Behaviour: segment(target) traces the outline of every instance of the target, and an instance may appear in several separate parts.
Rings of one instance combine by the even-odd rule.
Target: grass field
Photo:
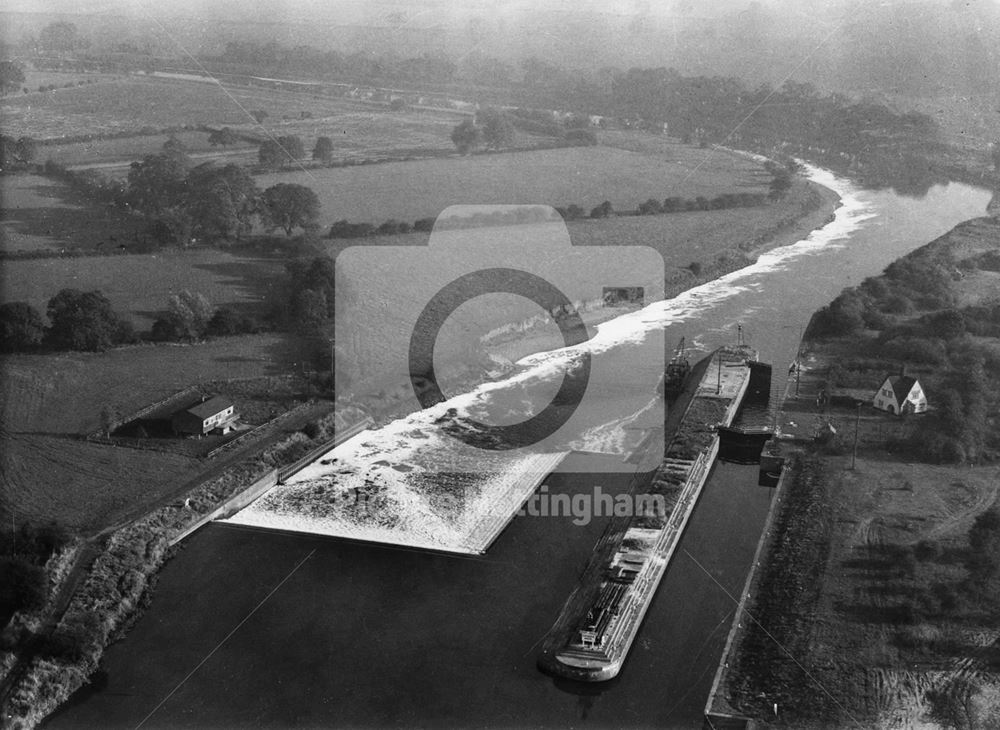
[[[142,345],[98,353],[72,353],[8,356],[0,359],[0,392],[3,396],[0,406],[0,426],[4,431],[52,434],[78,434],[90,432],[99,428],[101,409],[107,404],[125,415],[189,386],[216,380],[280,375],[295,369],[303,354],[301,343],[296,338],[278,334],[261,334],[218,339],[195,345]]]
[[[569,250],[539,250],[541,228],[517,226],[506,229],[476,229],[448,234],[452,246],[467,245],[476,253],[438,258],[423,250],[430,237],[422,233],[372,238],[364,241],[335,239],[326,243],[331,256],[351,248],[336,260],[352,292],[352,301],[342,310],[344,321],[365,323],[349,334],[350,346],[345,343],[346,330],[338,332],[338,340],[357,365],[356,384],[382,382],[386,372],[381,363],[398,361],[400,343],[407,344],[415,317],[413,302],[428,302],[436,290],[454,277],[477,268],[512,266],[530,271],[553,283],[573,301],[590,302],[601,299],[604,286],[643,286],[650,301],[666,282],[672,287],[695,279],[689,271],[681,271],[696,261],[707,270],[717,258],[772,232],[777,220],[801,214],[802,202],[812,193],[806,185],[799,185],[782,201],[765,207],[653,216],[628,216],[568,222]],[[445,359],[463,351],[467,343],[506,323],[519,322],[542,313],[537,305],[519,297],[492,295],[464,303],[438,337],[439,356]],[[662,256],[663,273],[651,266],[638,266],[613,248],[600,252],[601,247],[651,247]],[[809,214],[782,235],[780,241],[794,242],[822,223],[829,211],[825,208]],[[380,250],[380,246],[407,247],[411,249]]]
[[[17,174],[0,176],[0,200],[2,204],[2,217],[0,221],[0,249],[11,252],[44,250],[112,248],[121,243],[128,244],[145,225],[136,219],[130,220],[80,198],[68,185],[42,176]],[[9,275],[5,273],[1,275],[6,286]]]
[[[452,204],[543,204],[557,206],[577,204],[589,209],[608,199],[616,209],[633,209],[649,198],[713,196],[726,192],[766,192],[769,178],[757,164],[733,156],[671,143],[671,154],[654,155],[609,147],[566,148],[492,155],[479,155],[458,159],[430,160],[282,173],[257,176],[261,188],[280,182],[294,182],[313,188],[323,203],[322,220],[325,225],[340,219],[378,223],[390,218],[408,221],[436,215]]]
[[[43,161],[50,160],[66,166],[85,165],[115,161],[131,161],[140,160],[143,156],[161,152],[164,144],[170,137],[165,134],[49,145],[39,147],[38,158]],[[256,148],[245,142],[225,147],[212,147],[208,142],[208,133],[195,131],[186,131],[173,134],[187,149],[189,153],[210,152],[229,152],[237,150],[251,150],[256,158]]]
[[[0,451],[0,506],[11,513],[16,523],[32,522],[42,524],[54,519],[72,530],[91,530],[114,522],[140,502],[155,499],[158,494],[168,493],[196,475],[202,467],[198,460],[172,454],[107,446],[65,437],[15,434],[5,436]]]
[[[448,133],[460,116],[433,113],[397,112],[350,100],[274,90],[219,86],[214,84],[164,79],[137,75],[73,88],[5,98],[0,106],[6,133],[16,136],[26,134],[40,140],[89,133],[104,133],[153,127],[157,129],[202,124],[258,129],[249,113],[259,110],[267,112],[266,127],[280,133],[285,122],[300,121],[303,114],[311,115],[317,134],[339,135],[381,141],[382,146],[415,147],[429,137],[435,139],[444,127],[444,143],[450,144]]]
[[[21,86],[29,88],[29,94],[48,93],[50,92],[38,92],[38,87],[54,85],[59,89],[65,89],[67,84],[78,85],[81,81],[85,84],[111,81],[122,77],[111,74],[83,73],[24,69],[25,81]]]
[[[279,260],[242,256],[219,250],[209,249],[185,252],[165,251],[159,253],[116,256],[14,260],[5,261],[0,271],[0,301],[26,301],[44,312],[48,300],[63,288],[70,287],[85,290],[99,289],[110,299],[115,310],[130,319],[137,328],[148,330],[154,320],[166,307],[170,295],[186,289],[204,294],[214,305],[232,306],[260,315],[263,301],[271,287],[280,283],[283,269]]]

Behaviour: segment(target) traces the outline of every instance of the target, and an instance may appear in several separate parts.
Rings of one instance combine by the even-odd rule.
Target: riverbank
[[[808,425],[785,500],[748,586],[747,609],[723,659],[707,712],[748,716],[771,727],[822,728],[838,723],[879,727],[993,727],[1000,721],[1000,680],[995,659],[1000,646],[996,607],[1000,589],[983,573],[969,533],[987,511],[1000,509],[1000,444],[992,424],[1000,404],[1000,330],[993,319],[1000,296],[1000,219],[986,217],[969,220],[890,266],[885,273],[844,294],[814,316],[803,345],[805,369],[797,386],[800,398],[787,398],[782,419]],[[902,368],[922,386],[930,412],[899,418],[869,405],[884,378]]]
[[[237,508],[275,482],[279,470],[295,465],[305,453],[327,444],[333,435],[335,415],[331,414],[316,421],[313,438],[297,429],[269,445],[255,457],[227,466],[224,470],[145,515],[111,527],[84,544],[73,569],[74,579],[66,578],[59,585],[65,593],[60,605],[45,613],[46,625],[37,620],[24,620],[16,616],[13,659],[3,663],[4,673],[0,688],[0,716],[5,718],[4,727],[34,728],[85,683],[97,669],[106,648],[115,641],[137,620],[148,603],[153,581],[175,544],[226,508]]]

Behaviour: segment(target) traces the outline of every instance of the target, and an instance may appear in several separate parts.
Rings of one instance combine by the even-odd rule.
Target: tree
[[[305,150],[304,145],[300,137],[295,135],[281,136],[277,140],[287,157],[292,161],[300,159],[305,156]]]
[[[6,557],[0,558],[0,614],[6,616],[17,610],[31,610],[39,608],[43,605],[47,592],[47,577],[43,568],[20,557]]]
[[[317,138],[312,154],[312,159],[327,165],[331,163],[333,158],[334,146],[331,138],[327,136],[321,136]]]
[[[600,205],[596,206],[591,210],[590,217],[593,218],[605,218],[610,216],[613,212],[612,204],[608,201],[604,201]]]
[[[151,219],[158,230],[157,236],[165,242],[172,240],[186,245],[190,238],[192,220],[188,211],[187,181],[188,163],[185,155],[164,152],[156,155],[148,155],[140,162],[132,163],[127,179],[126,197],[128,205]]]
[[[997,140],[992,144],[991,155],[994,168],[1000,174],[1000,140]]]
[[[483,141],[488,149],[500,149],[514,143],[514,128],[508,116],[502,111],[494,107],[485,107],[477,112],[475,123],[481,127]]]
[[[183,204],[186,196],[186,181],[188,170],[185,157],[177,154],[164,152],[159,154],[145,156],[142,161],[132,163],[127,179],[128,186],[127,191],[130,205],[140,212],[153,217],[160,215]]]
[[[102,409],[100,414],[101,430],[105,437],[110,437],[118,426],[121,419],[121,415],[118,409],[114,405],[106,404]]]
[[[260,166],[268,170],[275,170],[280,168],[284,162],[285,156],[280,145],[274,140],[269,139],[262,142],[259,147],[258,154],[258,159]]]
[[[0,168],[5,168],[11,166],[23,167],[30,163],[35,157],[37,153],[37,144],[34,139],[24,136],[16,139],[5,135],[0,135]]]
[[[282,227],[289,237],[295,227],[308,229],[316,226],[319,217],[320,203],[314,191],[305,186],[289,183],[279,183],[265,190],[262,197],[262,208],[265,224],[269,227]]]
[[[777,200],[782,198],[792,186],[792,175],[786,168],[775,167],[772,172],[773,176],[772,180],[769,186],[769,198],[773,200]]]
[[[289,162],[302,158],[305,154],[303,143],[298,136],[283,136],[276,139],[268,139],[261,143],[258,155],[259,162],[265,169],[279,169]]]
[[[47,313],[51,325],[47,333],[48,338],[54,347],[76,350],[99,351],[119,343],[131,341],[134,337],[130,325],[124,321],[112,310],[110,301],[99,291],[84,292],[68,288],[62,290],[48,302]]]
[[[0,61],[0,91],[4,94],[17,91],[20,89],[25,80],[23,69],[21,65],[13,61],[8,60]]]
[[[191,219],[194,231],[199,235],[216,236],[227,239],[234,235],[237,240],[252,229],[252,218],[259,211],[260,193],[251,175],[242,166],[231,164],[218,168],[209,162],[190,171],[187,180],[187,199],[186,210]]]
[[[953,308],[949,308],[936,313],[928,318],[928,324],[927,331],[929,335],[943,339],[949,340],[963,336],[966,331],[966,325],[962,312]]]
[[[206,333],[209,324],[214,314],[214,308],[204,295],[185,290],[178,294],[172,295],[168,302],[168,311],[165,320],[169,325],[172,338],[194,340],[201,338]]]
[[[207,328],[207,334],[214,336],[226,336],[249,332],[253,332],[256,328],[254,321],[248,317],[239,315],[229,307],[219,307],[209,321]]]
[[[997,577],[1000,572],[1000,509],[993,508],[984,512],[977,517],[969,531],[970,554],[968,567],[971,575],[975,578],[986,579]]]
[[[464,155],[478,147],[482,141],[482,134],[480,129],[472,119],[465,119],[452,130],[451,139],[460,153]]]
[[[340,274],[340,270],[336,268],[332,259],[326,256],[319,256],[310,260],[300,259],[289,262],[286,266],[291,281],[292,299],[292,310],[294,314],[300,306],[295,299],[298,292],[309,290],[322,294],[326,305],[326,317],[334,317],[338,288],[341,293],[341,301],[352,299],[349,286]]]
[[[15,151],[18,161],[23,164],[27,164],[33,161],[37,154],[37,144],[34,139],[26,136],[22,136],[17,141]]]
[[[208,141],[211,146],[227,146],[235,144],[240,140],[237,134],[229,127],[225,127],[213,131],[209,134]]]
[[[44,334],[44,323],[37,310],[25,302],[10,302],[0,305],[0,352],[19,352],[31,349],[41,344]]]
[[[296,327],[306,331],[320,327],[327,318],[329,304],[326,296],[323,292],[310,289],[297,290],[293,297],[292,308],[292,314]]]
[[[179,139],[175,135],[171,134],[165,142],[162,147],[163,152],[168,155],[179,156],[187,156],[187,146]]]
[[[79,48],[87,45],[86,41],[80,37],[77,27],[73,23],[65,21],[59,21],[48,24],[39,32],[39,44],[42,50],[60,54],[68,54]]]

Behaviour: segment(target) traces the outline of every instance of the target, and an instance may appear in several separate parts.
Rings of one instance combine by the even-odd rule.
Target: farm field
[[[6,434],[0,450],[0,507],[11,509],[18,522],[30,521],[43,524],[54,519],[73,531],[90,531],[120,520],[139,503],[156,500],[159,496],[168,494],[196,475],[203,467],[199,460],[173,454],[115,447],[59,436]]]
[[[770,246],[796,242],[824,223],[831,208],[823,206],[803,216],[801,209],[812,192],[809,186],[798,183],[784,200],[764,207],[650,216],[627,216],[567,222],[570,250],[538,252],[538,227],[513,226],[509,229],[474,229],[445,234],[479,251],[474,258],[477,267],[504,266],[524,260],[524,268],[555,284],[574,302],[600,302],[604,285],[643,286],[650,301],[664,286],[664,276],[651,267],[637,267],[633,261],[615,253],[594,251],[592,247],[651,247],[660,254],[667,286],[671,288],[695,283],[688,266],[695,261],[707,270],[720,256],[765,245]],[[379,382],[386,374],[376,363],[398,361],[396,347],[409,341],[412,323],[403,313],[411,312],[414,301],[429,301],[438,287],[470,269],[467,264],[420,251],[428,242],[429,234],[415,233],[375,237],[363,240],[337,239],[326,241],[327,251],[335,257],[353,294],[346,307],[344,321],[365,323],[358,331],[338,331],[338,338],[357,363],[370,363],[355,374]],[[495,295],[466,302],[454,315],[455,322],[463,321],[461,328],[444,327],[437,341],[440,355],[461,353],[468,341],[506,323],[519,322],[540,314],[538,305],[520,298]],[[773,232],[778,221],[799,218],[779,234]],[[383,246],[416,247],[412,257],[404,248],[392,253],[378,249]],[[400,279],[399,267],[403,266],[408,275]],[[559,338],[548,347],[559,347]]]
[[[266,187],[280,182],[297,183],[313,188],[323,203],[322,222],[327,225],[337,220],[378,223],[390,218],[407,221],[435,216],[451,204],[542,204],[556,206],[577,204],[588,210],[608,199],[616,209],[632,209],[649,198],[713,196],[728,192],[766,192],[769,178],[757,164],[729,155],[673,144],[673,156],[655,156],[606,146],[567,148],[481,155],[445,160],[423,160],[366,166],[258,175],[259,186]]]
[[[0,301],[26,301],[44,313],[49,299],[61,289],[69,287],[87,291],[99,289],[110,299],[115,310],[130,320],[137,329],[148,330],[161,311],[165,309],[170,295],[186,289],[204,294],[212,304],[231,306],[259,314],[269,289],[280,282],[283,268],[279,260],[239,255],[216,249],[185,251],[168,250],[150,254],[13,260],[5,261],[0,269]]]
[[[0,249],[7,252],[72,249],[92,249],[132,243],[139,230],[145,228],[145,224],[137,220],[129,220],[119,215],[106,213],[104,209],[83,199],[64,183],[38,175],[18,174],[0,176],[0,200],[4,201],[0,222]],[[0,277],[6,287],[10,275],[5,271]]]
[[[302,342],[295,337],[281,334],[258,334],[216,339],[193,345],[141,345],[112,350],[102,353],[71,353],[7,356],[0,359],[0,427],[6,433],[78,434],[91,432],[100,427],[100,412],[106,404],[125,415],[187,387],[218,380],[275,376],[291,372],[304,356]]]
[[[283,376],[305,359],[304,345],[297,338],[275,334],[223,338],[195,345],[145,345],[97,353],[6,356],[0,359],[0,511],[14,510],[17,519],[58,520],[71,529],[94,530],[133,513],[139,505],[154,503],[204,472],[207,463],[181,454],[113,446],[80,440],[77,436],[99,429],[101,411],[106,405],[126,415],[190,386],[218,380],[275,377],[273,390],[282,391]]]
[[[65,166],[80,166],[118,161],[136,161],[147,155],[161,152],[164,144],[171,136],[176,137],[187,149],[189,153],[211,152],[224,153],[242,150],[247,151],[252,150],[256,159],[256,148],[244,141],[225,147],[212,147],[208,141],[209,133],[197,131],[183,131],[172,135],[160,134],[114,139],[104,139],[62,144],[50,144],[39,147],[38,159],[42,161],[51,160]]]
[[[301,120],[303,114],[311,115],[314,122],[343,114],[358,114],[361,124],[371,117],[385,117],[386,123],[371,133],[371,139],[391,140],[390,145],[412,147],[412,129],[428,126],[433,137],[444,123],[449,132],[456,122],[446,123],[449,118],[459,119],[461,115],[409,112],[392,112],[351,100],[275,90],[236,87],[135,75],[130,77],[51,92],[7,97],[0,106],[6,133],[15,136],[27,134],[37,139],[49,139],[82,134],[93,134],[140,130],[145,127],[160,129],[189,125],[250,126],[259,129],[250,117],[250,112],[261,110],[267,113],[266,126],[280,128],[282,121]],[[343,135],[345,126],[334,121],[322,133]],[[348,128],[348,136],[358,125],[353,123]],[[450,144],[446,133],[443,141]]]

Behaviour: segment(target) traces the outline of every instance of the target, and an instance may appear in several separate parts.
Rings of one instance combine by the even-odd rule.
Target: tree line
[[[36,308],[23,301],[0,303],[0,352],[9,353],[51,350],[102,351],[116,346],[137,343],[142,339],[130,322],[115,312],[109,299],[99,290],[86,292],[66,287],[48,301],[44,317]],[[259,332],[264,326],[254,318],[237,312],[231,308],[213,306],[203,294],[183,291],[169,297],[164,313],[155,320],[150,331],[145,336],[155,341],[195,341],[211,336],[224,336]]]
[[[267,230],[281,229],[290,237],[295,229],[309,231],[315,228],[320,212],[320,202],[314,191],[304,185],[280,183],[261,191],[245,167],[235,164],[217,165],[211,162],[194,165],[180,141],[171,136],[159,153],[149,155],[132,164],[125,181],[109,180],[92,170],[74,172],[50,161],[42,169],[47,175],[63,179],[81,189],[91,197],[127,214],[140,216],[148,222],[148,236],[159,245],[187,245],[197,240],[240,240],[252,231],[255,223],[260,223]]]
[[[949,251],[934,252],[922,249],[889,265],[881,276],[867,279],[860,286],[844,290],[832,303],[818,311],[809,325],[808,336],[819,338],[856,338],[865,333],[866,361],[845,360],[832,365],[828,378],[833,386],[871,385],[869,371],[890,372],[901,363],[925,368],[927,377],[921,377],[934,418],[919,417],[914,433],[906,437],[891,439],[888,447],[926,461],[945,463],[978,463],[1000,460],[1000,440],[990,422],[1000,404],[996,394],[1000,379],[1000,353],[976,337],[1000,335],[1000,307],[989,305],[962,306],[954,284],[983,257],[959,260]]]

